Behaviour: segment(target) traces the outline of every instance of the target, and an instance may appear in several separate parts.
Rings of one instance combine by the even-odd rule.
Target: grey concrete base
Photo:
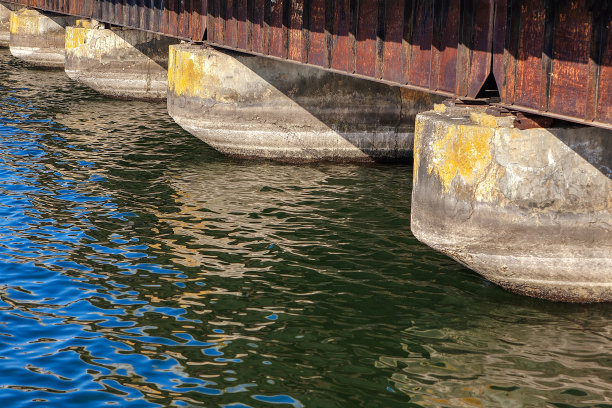
[[[25,8],[11,14],[10,33],[10,50],[12,55],[36,66],[59,69],[64,67],[65,55],[64,47],[65,27],[75,23],[75,17],[57,15]]]
[[[233,156],[261,158],[295,162],[319,161],[323,160],[363,162],[378,161],[403,161],[412,159],[413,123],[416,112],[434,106],[432,96],[285,62],[210,48],[188,45],[177,45],[170,48],[168,104],[169,113],[180,126],[221,152]]]
[[[167,92],[167,83],[168,49],[171,44],[178,44],[178,40],[142,31],[121,28],[103,29],[94,25],[94,27],[67,27],[66,32],[66,60],[65,71],[69,77],[90,87],[103,94],[113,97],[128,99],[165,100]]]
[[[419,240],[448,255],[497,284],[516,293],[558,301],[581,302],[611,302],[612,295],[612,132],[598,128],[574,126],[558,128],[519,130],[512,127],[513,117],[495,118],[475,108],[448,108],[439,105],[435,110],[418,115],[416,124],[414,186],[412,200],[412,231]]]
[[[5,3],[0,3],[0,48],[9,48],[10,32],[10,18],[11,12],[19,10],[21,7],[16,5]]]

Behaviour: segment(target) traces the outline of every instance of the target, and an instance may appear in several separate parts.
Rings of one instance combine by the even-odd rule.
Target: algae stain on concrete
[[[15,15],[15,13],[11,13],[10,17],[9,18],[9,30],[10,34],[16,34],[17,32],[17,18]]]
[[[200,96],[201,90],[201,85],[203,70],[203,65],[200,56],[185,52],[185,51],[171,47],[168,75],[168,85],[170,90],[176,95],[189,96]]]
[[[74,54],[74,52],[80,47],[85,44],[85,29],[81,28],[73,27],[67,27],[66,30],[65,45],[66,51],[72,50]]]
[[[10,34],[38,34],[40,30],[39,29],[39,20],[37,11],[28,10],[24,10],[17,13],[15,12],[11,13],[10,21],[9,26]]]
[[[425,123],[423,119],[418,116],[415,123],[414,137],[413,142],[413,187],[417,183],[420,158],[421,150],[421,138],[425,131]]]
[[[481,182],[491,162],[491,142],[495,133],[493,129],[470,125],[454,125],[437,129],[435,130],[440,133],[446,130],[445,134],[439,137],[432,145],[432,159],[428,169],[430,175],[433,171],[438,176],[447,193],[450,189],[453,181],[458,174],[465,184],[472,185]]]
[[[226,72],[236,68],[237,63],[229,60],[220,59],[216,56],[211,55],[204,49],[195,50],[191,49],[185,49],[178,45],[170,47],[170,53],[168,75],[168,84],[169,90],[178,96],[195,97],[204,100],[227,103],[231,103],[235,102],[236,97],[224,87],[218,72]]]

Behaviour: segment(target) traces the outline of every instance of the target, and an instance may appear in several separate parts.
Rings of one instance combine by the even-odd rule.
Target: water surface
[[[420,243],[410,233],[411,166],[290,165],[227,159],[177,127],[167,115],[164,105],[110,100],[74,83],[62,73],[31,69],[0,51],[0,400],[7,407],[190,407],[545,407],[612,407],[612,306],[558,304],[511,295]]]

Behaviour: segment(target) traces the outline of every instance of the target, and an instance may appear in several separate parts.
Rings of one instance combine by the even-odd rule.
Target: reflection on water
[[[409,232],[410,166],[290,166],[223,158],[173,124],[162,105],[109,100],[74,84],[61,73],[28,69],[4,52],[0,59],[0,400],[12,407],[49,406],[73,407],[100,406],[323,407],[605,406],[612,404],[611,309],[609,305],[580,306],[546,303],[509,294],[417,242]]]

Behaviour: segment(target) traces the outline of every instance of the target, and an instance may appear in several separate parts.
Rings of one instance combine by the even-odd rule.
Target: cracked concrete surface
[[[543,129],[518,130],[513,127],[513,116],[497,118],[484,113],[484,108],[448,108],[438,104],[435,110],[417,116],[415,140],[415,162],[412,210],[412,231],[419,240],[448,255],[492,281],[511,291],[546,299],[579,302],[612,301],[612,184],[610,168],[612,161],[612,131],[597,128],[569,125]]]
[[[77,27],[67,27],[66,32],[66,60],[65,71],[69,77],[101,93],[115,98],[149,100],[165,100],[167,92],[167,80],[168,50],[170,45],[178,43],[178,40],[142,31],[118,28],[108,29],[80,20]]]
[[[65,27],[75,23],[76,17],[59,15],[25,8],[11,14],[10,21],[10,42],[9,47],[12,55],[38,67],[63,69],[65,61]]]
[[[178,124],[220,152],[234,156],[262,158],[294,162],[323,161],[409,161],[412,156],[413,122],[417,112],[431,108],[438,97],[337,74],[310,67],[232,52],[187,45],[171,46],[169,73],[168,109],[170,114]]]
[[[0,48],[8,48],[10,39],[10,17],[11,13],[18,10],[23,7],[17,5],[5,3],[0,3]]]

